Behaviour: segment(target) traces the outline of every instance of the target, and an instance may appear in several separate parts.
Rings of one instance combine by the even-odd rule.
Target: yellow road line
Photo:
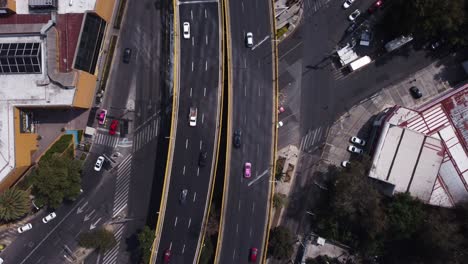
[[[228,190],[227,186],[229,182],[229,176],[228,178],[230,167],[230,162],[231,143],[230,145],[232,134],[232,123],[231,125],[232,117],[232,89],[231,58],[232,54],[231,47],[231,39],[229,9],[229,0],[222,0],[223,8],[223,23],[225,31],[226,39],[225,51],[223,46],[223,50],[227,56],[227,61],[226,65],[227,67],[226,71],[228,82],[228,105],[227,126],[226,143],[227,141],[226,150],[226,158],[224,178],[223,191],[220,215],[220,219],[218,233],[218,237],[216,246],[216,250],[214,259],[214,263],[219,263],[219,259],[221,247],[223,236],[224,225],[225,206],[226,200],[228,196]],[[224,55],[223,60],[224,62]]]
[[[273,125],[272,129],[273,133],[273,139],[274,141],[272,145],[273,149],[272,150],[273,167],[271,169],[271,184],[269,192],[270,196],[270,200],[268,216],[268,222],[266,232],[266,238],[263,245],[263,253],[262,262],[266,263],[269,236],[271,225],[271,218],[273,207],[274,187],[275,181],[274,181],[276,166],[277,140],[277,127],[276,125],[278,121],[277,119],[278,91],[278,50],[276,38],[276,25],[274,4],[274,0],[271,0],[270,5],[271,10],[271,14],[270,18],[272,27],[272,32],[274,37],[273,41],[275,45],[272,45],[272,51],[274,55],[273,72],[274,78],[273,91],[274,89],[273,98],[274,102],[272,111],[273,115]]]
[[[166,192],[168,187],[167,182],[168,171],[171,165],[172,153],[173,153],[174,145],[173,145],[175,141],[173,136],[172,136],[174,132],[175,116],[177,112],[176,110],[177,94],[177,86],[178,74],[177,70],[178,60],[177,51],[178,51],[177,47],[178,41],[177,43],[178,29],[177,25],[178,13],[176,7],[176,0],[172,1],[174,13],[173,21],[174,31],[174,47],[173,80],[173,93],[172,110],[171,125],[169,143],[168,152],[168,156],[166,162],[166,166],[163,186],[162,191],[162,195],[160,204],[159,211],[158,219],[155,231],[155,238],[153,242],[152,250],[150,259],[150,263],[155,263],[156,261],[159,242],[158,234],[161,235],[161,225],[164,221],[165,207],[167,201]]]

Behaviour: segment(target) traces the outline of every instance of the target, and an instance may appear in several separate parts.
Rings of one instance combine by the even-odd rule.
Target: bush
[[[280,209],[286,205],[287,203],[287,196],[284,194],[279,193],[275,193],[273,199],[273,207],[276,209]]]
[[[27,191],[20,190],[13,188],[7,190],[0,195],[0,221],[7,221],[16,220],[20,218],[29,212],[30,207],[30,203]]]
[[[147,226],[145,226],[142,231],[138,234],[139,248],[142,254],[142,259],[143,263],[148,264],[151,256],[151,254],[152,248],[155,237],[155,231],[151,229]]]
[[[103,228],[99,228],[89,232],[81,233],[78,240],[81,247],[98,249],[98,251],[102,253],[110,249],[115,246],[117,242],[112,232]]]
[[[40,161],[45,161],[50,159],[53,154],[58,153],[63,153],[71,143],[73,138],[73,135],[69,134],[65,134],[67,135],[62,135],[60,139],[55,142],[43,156]]]
[[[268,243],[268,255],[273,257],[279,260],[283,260],[290,259],[293,251],[293,237],[291,233],[287,228],[282,226],[278,226],[270,230],[270,237]]]

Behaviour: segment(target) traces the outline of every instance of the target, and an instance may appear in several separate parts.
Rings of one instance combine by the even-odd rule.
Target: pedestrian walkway
[[[320,144],[326,136],[328,131],[328,127],[319,127],[313,130],[309,130],[307,134],[306,135],[302,137],[300,145],[300,151],[308,152],[309,151]]]
[[[130,153],[118,166],[117,171],[117,175],[116,190],[114,196],[113,218],[120,214],[126,207],[128,200],[129,186],[131,174],[131,166],[132,156]]]
[[[94,138],[94,144],[98,144],[108,146],[113,148],[117,147],[117,146],[119,142],[119,137],[115,136],[114,136],[98,133],[97,132]]]
[[[139,127],[134,133],[133,143],[134,142],[133,148],[133,152],[135,152],[142,148],[144,145],[150,142],[156,138],[158,136],[159,126],[160,117],[158,116],[153,119],[151,119],[144,124],[144,125]]]
[[[102,264],[113,264],[117,263],[117,259],[119,252],[120,242],[122,238],[125,226],[126,225],[122,224],[114,231],[114,236],[117,242],[115,246],[111,249],[105,252],[103,259]]]

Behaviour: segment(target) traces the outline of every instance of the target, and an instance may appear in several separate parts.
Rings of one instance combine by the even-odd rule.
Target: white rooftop
[[[42,39],[38,36],[36,37],[31,36],[27,37],[10,37],[0,38],[0,43],[29,42],[41,42],[42,66],[42,74],[4,74],[0,75],[0,182],[12,171],[15,166],[15,137],[13,111],[15,106],[45,106],[72,105],[75,92],[75,89],[64,89],[50,82],[47,75],[46,52],[47,38]]]
[[[58,8],[57,12],[60,14],[73,13],[83,13],[86,11],[90,10],[94,10],[96,0],[59,0],[58,3]],[[30,14],[28,6],[28,0],[19,0],[17,1],[16,2],[16,13],[19,14]]]

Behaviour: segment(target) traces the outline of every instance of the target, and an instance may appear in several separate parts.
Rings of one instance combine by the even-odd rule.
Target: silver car
[[[351,137],[350,141],[355,144],[362,146],[365,146],[366,142],[366,141],[357,137],[353,136],[354,137]]]
[[[351,145],[348,147],[348,151],[353,152],[351,153],[362,154],[363,152],[363,150],[357,147]]]
[[[103,156],[99,156],[95,164],[94,169],[96,171],[100,171],[103,165],[105,158]]]
[[[348,18],[349,18],[350,21],[353,21],[361,14],[359,10],[357,9],[352,13],[350,14]]]
[[[17,229],[18,233],[22,233],[31,229],[32,229],[32,225],[29,223],[27,223],[27,224],[21,227],[20,227]]]
[[[55,217],[56,219],[56,214],[57,213],[53,212],[43,218],[42,221],[43,223],[47,223],[54,219]]]

